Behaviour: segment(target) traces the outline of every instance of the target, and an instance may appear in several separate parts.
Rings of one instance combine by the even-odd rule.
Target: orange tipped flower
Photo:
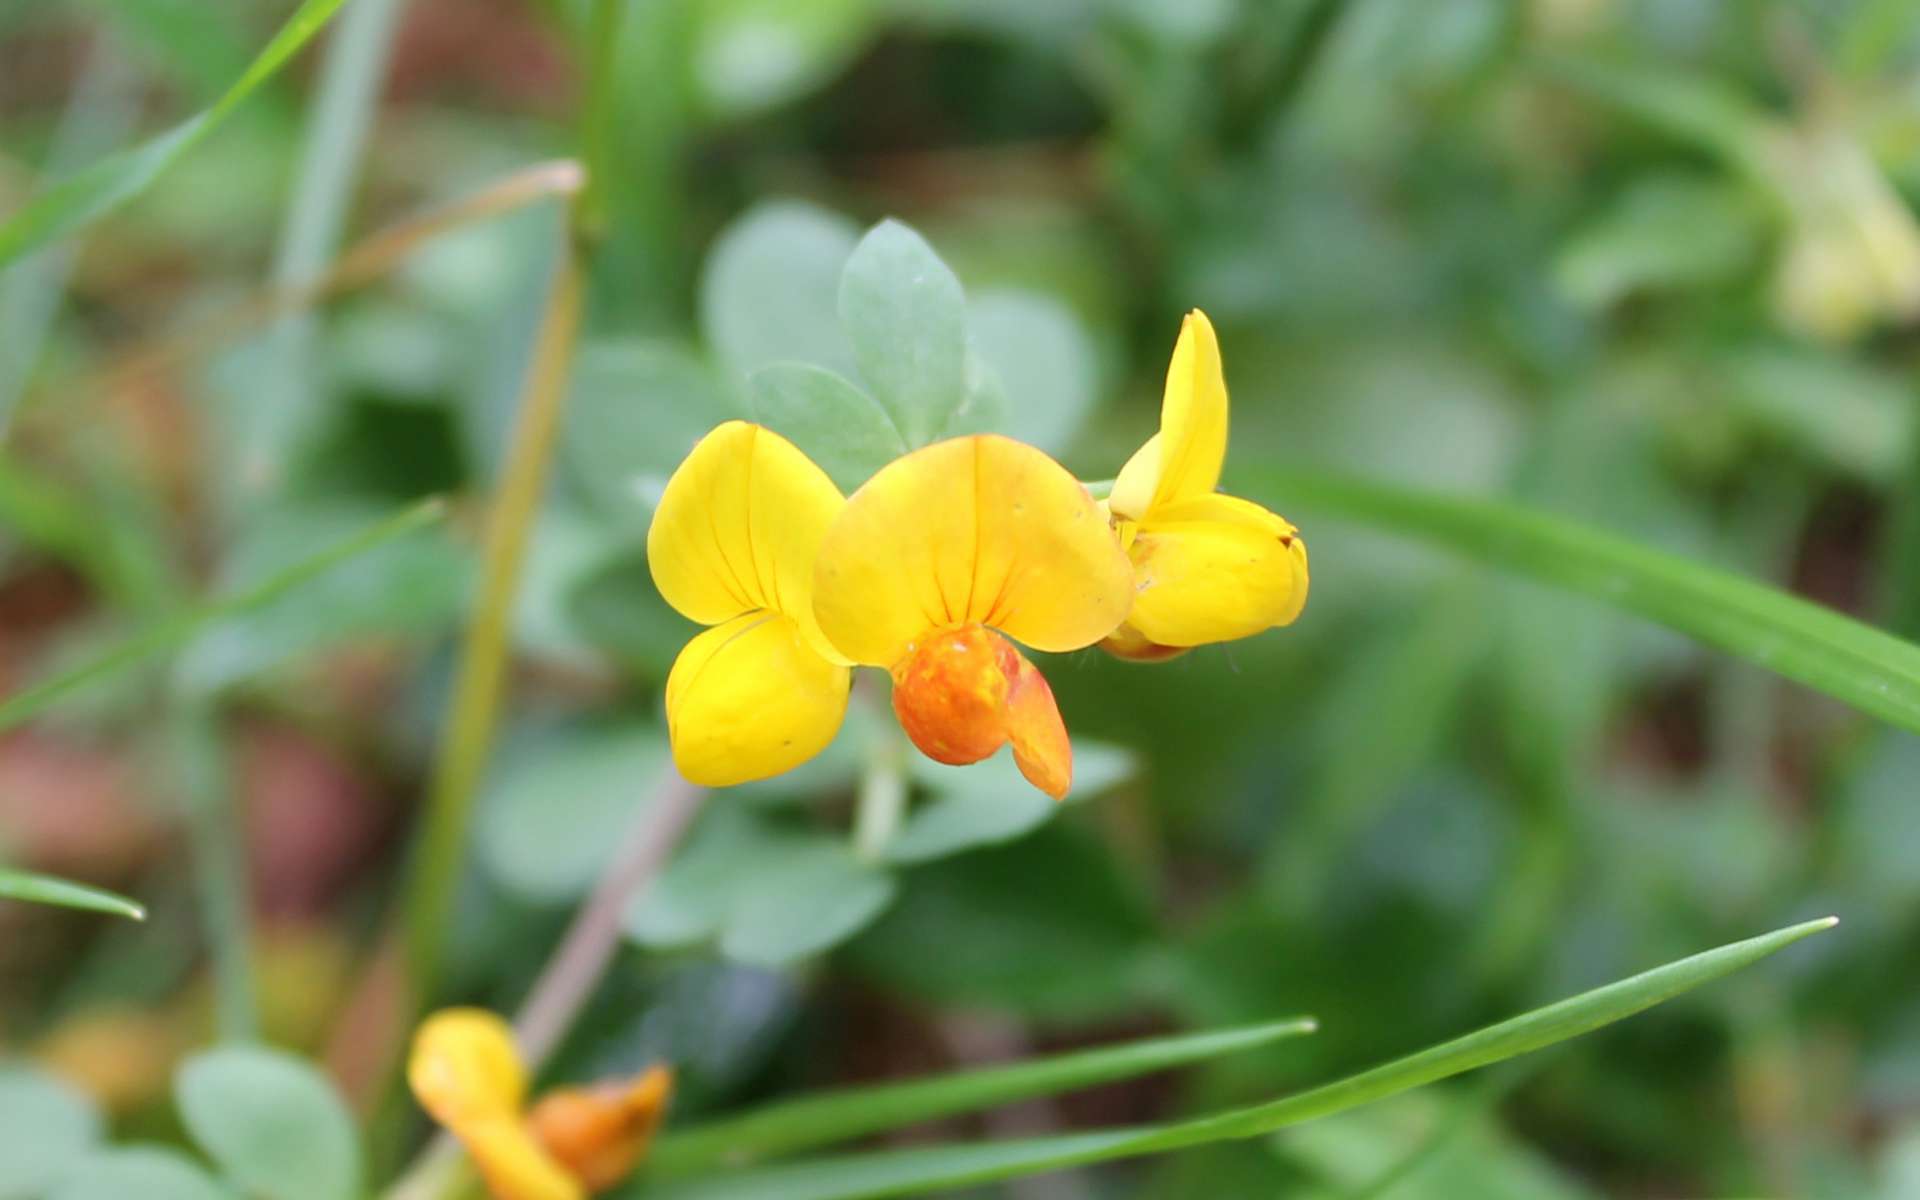
[[[815,552],[845,501],[825,473],[786,439],[761,426],[731,420],[703,438],[669,480],[648,532],[648,562],[657,587],[669,604],[692,620],[711,626],[684,647],[668,676],[665,703],[674,759],[685,779],[706,786],[726,786],[777,775],[809,760],[831,742],[844,717],[850,681],[849,666],[819,631],[812,603]]]
[[[1058,799],[1071,783],[1071,749],[1048,684],[1007,638],[1045,652],[1081,649],[1108,635],[1128,615],[1133,574],[1100,510],[1082,485],[1043,452],[1001,436],[978,435],[936,443],[888,464],[851,497],[820,543],[813,589],[814,614],[825,637],[852,662],[889,669],[894,681],[894,708],[911,740],[929,757],[954,765],[979,761],[1010,741],[1023,776]]]
[[[667,1067],[653,1066],[631,1081],[551,1091],[523,1115],[527,1076],[507,1024],[495,1014],[479,1009],[448,1009],[431,1016],[417,1031],[408,1065],[409,1084],[423,1107],[466,1146],[495,1200],[577,1200],[618,1183],[642,1159],[664,1115],[673,1079]]]
[[[1121,543],[1133,564],[1135,595],[1127,622],[1102,644],[1118,657],[1147,661],[1170,658],[1194,646],[1246,637],[1295,620],[1305,603],[1309,581],[1307,551],[1294,526],[1257,504],[1215,492],[1228,446],[1228,399],[1217,338],[1207,317],[1197,309],[1186,316],[1169,368],[1160,429],[1123,467],[1107,502]]]

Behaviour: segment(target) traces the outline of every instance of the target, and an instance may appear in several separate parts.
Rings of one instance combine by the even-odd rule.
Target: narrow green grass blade
[[[1350,478],[1290,473],[1246,474],[1253,496],[1272,503],[1295,520],[1301,512],[1346,518],[1400,534],[1597,599],[1648,618],[1829,695],[1895,725],[1920,732],[1920,647],[1842,614],[1722,570],[1705,566],[1557,517],[1498,502],[1438,495]]]
[[[210,622],[258,608],[350,558],[430,524],[444,516],[445,503],[437,497],[409,507],[323,549],[248,589],[184,610],[178,615],[161,621],[74,670],[0,701],[0,732],[19,725],[67,693],[170,647],[178,646]]]
[[[1312,1033],[1317,1025],[1308,1017],[1221,1030],[1144,1040],[1009,1065],[973,1070],[930,1079],[844,1090],[780,1103],[663,1137],[649,1156],[649,1170],[657,1175],[683,1175],[719,1163],[738,1166],[921,1122],[1119,1080],[1255,1048],[1283,1039]]]
[[[1170,1151],[1213,1142],[1261,1136],[1287,1126],[1340,1112],[1589,1032],[1748,965],[1836,922],[1826,917],[1704,952],[1528,1013],[1356,1075],[1276,1101],[1188,1121],[1053,1137],[888,1151],[815,1160],[738,1172],[720,1172],[698,1180],[641,1183],[624,1193],[631,1200],[850,1200],[934,1193],[1080,1165]]]
[[[0,867],[0,899],[13,900],[106,913],[140,921],[146,918],[146,908],[132,900],[106,890],[38,873]]]
[[[31,251],[78,230],[139,194],[208,134],[280,68],[331,18],[346,0],[305,0],[234,84],[214,104],[147,142],[109,157],[46,188],[0,225],[0,269]]]

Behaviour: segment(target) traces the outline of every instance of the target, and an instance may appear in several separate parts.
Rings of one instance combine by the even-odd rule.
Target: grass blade
[[[1360,521],[1576,592],[1635,613],[1822,692],[1895,725],[1920,732],[1920,647],[1835,611],[1719,569],[1702,565],[1561,518],[1494,501],[1445,496],[1344,477],[1283,473],[1248,476],[1257,485],[1252,494],[1283,501],[1286,512],[1301,510]]]
[[[44,189],[0,226],[0,269],[33,250],[75,232],[138,195],[214,129],[298,51],[334,14],[346,0],[305,0],[241,76],[213,105],[140,145],[111,156]]]
[[[325,548],[265,580],[239,592],[185,610],[146,629],[76,669],[0,701],[0,732],[23,723],[65,694],[163,650],[180,645],[210,622],[258,608],[351,558],[443,518],[445,502],[434,497],[411,506]]]
[[[38,873],[0,867],[0,898],[105,913],[142,921],[146,916],[146,909],[135,901],[106,890]]]
[[[736,1117],[719,1120],[661,1138],[650,1157],[650,1172],[679,1175],[722,1162],[740,1165],[921,1122],[1128,1078],[1263,1046],[1278,1040],[1312,1033],[1317,1026],[1311,1018],[1298,1018],[1222,1030],[1144,1040],[934,1078],[838,1091],[779,1103]]]
[[[1187,1121],[1052,1137],[921,1148],[829,1158],[739,1172],[719,1173],[700,1180],[641,1183],[624,1193],[631,1200],[847,1200],[933,1193],[1087,1164],[1163,1152],[1219,1141],[1261,1136],[1287,1126],[1340,1112],[1586,1033],[1748,965],[1837,922],[1826,917],[1698,954],[1534,1011],[1344,1079],[1279,1100]]]

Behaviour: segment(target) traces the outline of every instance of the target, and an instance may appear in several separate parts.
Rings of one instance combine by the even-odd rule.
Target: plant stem
[[[628,838],[603,873],[533,985],[515,1021],[516,1038],[529,1076],[551,1055],[601,979],[619,944],[624,913],[630,901],[657,876],[692,824],[706,793],[670,769],[642,810]],[[434,1139],[384,1194],[387,1200],[450,1200],[465,1193],[473,1183],[457,1144],[445,1134]]]
[[[623,916],[630,900],[657,875],[692,823],[706,792],[670,770],[640,815],[628,837],[576,915],[565,936],[529,992],[516,1021],[516,1037],[530,1072],[536,1071],[556,1047],[604,973],[620,941]]]
[[[208,699],[176,694],[167,708],[168,755],[186,810],[186,822],[203,922],[210,943],[215,984],[216,1027],[221,1041],[250,1041],[258,1036],[257,1007],[252,978],[246,849],[242,823],[232,779],[230,752],[218,714]]]
[[[862,781],[857,802],[853,840],[856,857],[869,862],[878,861],[897,832],[905,811],[907,788],[900,739],[891,736],[881,739],[872,752]]]
[[[462,647],[447,727],[430,785],[423,835],[404,901],[412,1006],[426,1001],[438,964],[467,840],[474,792],[485,770],[498,720],[509,647],[510,625],[529,534],[545,491],[582,314],[584,266],[577,248],[570,247],[562,256],[543,315],[504,474],[488,515],[482,554],[480,595]]]
[[[613,150],[616,111],[615,98],[615,70],[624,0],[594,0],[588,22],[586,50],[589,58],[587,88],[580,129],[582,155],[589,168],[586,186],[577,198],[572,213],[572,226],[577,239],[588,244],[597,243],[604,232],[607,216],[607,194]]]

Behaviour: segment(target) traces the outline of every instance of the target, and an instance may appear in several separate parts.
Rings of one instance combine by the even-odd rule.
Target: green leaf
[[[0,227],[0,268],[39,247],[77,231],[135,197],[217,127],[235,109],[280,68],[331,18],[345,0],[305,0],[234,84],[213,105],[141,145],[109,157],[39,193]]]
[[[233,1200],[233,1193],[210,1177],[198,1164],[179,1152],[164,1147],[135,1145],[102,1149],[83,1159],[47,1196],[47,1200],[219,1200]]]
[[[717,938],[722,951],[730,958],[755,965],[784,966],[830,948],[866,927],[892,902],[896,883],[889,872],[855,858],[841,839],[784,830],[730,805],[710,804],[692,840],[656,882],[633,903],[625,922],[630,936],[648,946],[679,946]]]
[[[105,890],[37,873],[0,867],[0,898],[100,912],[126,917],[137,921],[146,919],[146,910],[139,903]]]
[[[1310,1018],[1295,1018],[1228,1029],[1150,1039],[926,1079],[841,1090],[779,1103],[665,1136],[649,1157],[649,1170],[664,1175],[682,1175],[723,1162],[736,1166],[922,1122],[1099,1085],[1252,1049],[1316,1030]]]
[[[1897,726],[1920,731],[1920,647],[1826,608],[1724,571],[1688,561],[1566,520],[1500,502],[1440,495],[1344,477],[1272,472],[1244,476],[1259,485],[1253,490],[1289,513],[1323,513],[1380,527],[1634,612],[1843,701]]]
[[[495,876],[522,895],[541,902],[561,902],[583,896],[599,876],[655,789],[668,757],[664,736],[649,723],[629,718],[553,729],[512,742],[497,756],[484,794],[477,837],[479,854]]]
[[[898,1150],[845,1156],[708,1176],[699,1180],[642,1184],[627,1193],[635,1200],[850,1200],[940,1192],[1088,1164],[1166,1152],[1227,1140],[1259,1137],[1289,1126],[1350,1109],[1587,1033],[1750,964],[1836,922],[1829,917],[1717,948],[1582,994],[1352,1076],[1283,1099],[1179,1122],[1051,1137]]]
[[[446,509],[443,501],[431,499],[409,507],[321,549],[248,588],[161,621],[78,668],[0,701],[0,731],[19,725],[71,691],[186,641],[210,623],[258,609],[355,557],[441,519]]]
[[[667,480],[699,439],[725,420],[741,415],[707,365],[685,349],[673,344],[624,341],[589,344],[577,356],[565,417],[563,455],[571,476],[597,508],[612,517],[632,521],[642,531]]]
[[[886,411],[864,392],[834,372],[805,363],[777,363],[757,370],[748,378],[754,418],[790,440],[825,470],[843,492],[850,493],[880,468],[906,452],[905,443]]]
[[[182,1119],[195,1140],[244,1191],[272,1200],[356,1200],[360,1186],[360,1152],[352,1119],[330,1084],[305,1060],[277,1051],[247,1046],[230,1046],[204,1052],[186,1061],[175,1077],[175,1095]]]
[[[856,370],[853,354],[836,314],[842,272],[859,240],[859,228],[842,216],[800,201],[778,200],[755,206],[721,233],[709,254],[699,288],[702,332],[723,365],[742,377],[776,362],[804,360],[848,376]]]
[[[966,302],[959,280],[920,235],[899,221],[887,220],[873,227],[861,240],[846,263],[839,287],[838,311],[863,376],[910,447],[921,447],[941,435],[968,397]]]
[[[99,1139],[103,1121],[88,1100],[65,1083],[38,1070],[24,1066],[0,1065],[0,1200],[38,1200],[44,1190],[80,1160]]]
[[[875,21],[874,0],[815,0],[801,5],[785,0],[706,0],[693,8],[697,20],[691,73],[702,98],[719,116],[747,115],[795,98],[823,83],[855,54]]]
[[[967,767],[946,766],[915,755],[909,765],[914,780],[933,791],[932,799],[915,808],[885,849],[886,859],[901,863],[928,861],[982,845],[1014,840],[1051,819],[1062,807],[1022,778],[1009,750]],[[1124,780],[1135,771],[1131,754],[1120,748],[1082,740],[1074,744],[1074,774],[1067,800],[1090,797]]]
[[[1093,342],[1071,308],[1044,293],[1007,289],[977,295],[970,306],[970,325],[977,352],[996,372],[1008,396],[1007,434],[1056,454],[1065,448],[1094,404],[1097,381],[1096,357]]]

